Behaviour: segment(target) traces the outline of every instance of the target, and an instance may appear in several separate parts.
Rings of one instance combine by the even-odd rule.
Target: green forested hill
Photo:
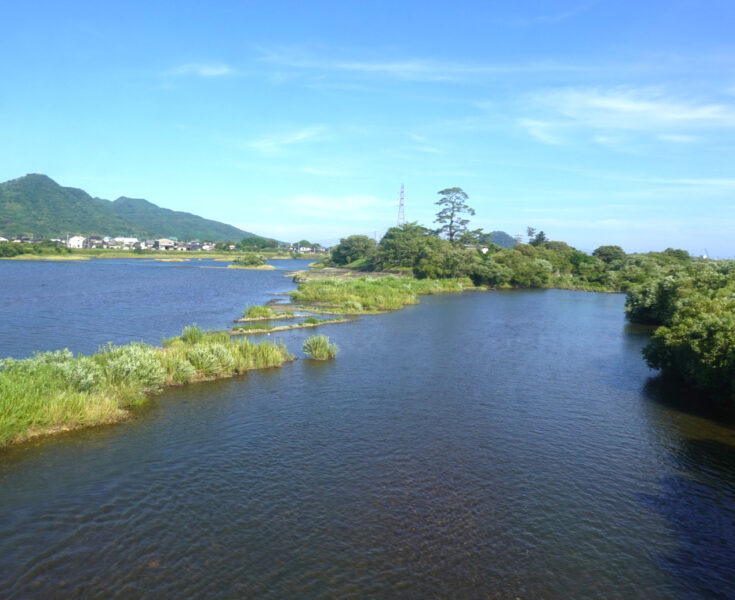
[[[232,226],[188,213],[161,208],[145,200],[121,197],[113,202],[93,197],[79,189],[61,186],[45,175],[32,174],[0,184],[0,234],[6,237],[23,235],[41,238],[62,238],[68,234],[126,236],[142,238],[175,237],[182,240],[198,238],[218,241],[237,240],[255,235]]]

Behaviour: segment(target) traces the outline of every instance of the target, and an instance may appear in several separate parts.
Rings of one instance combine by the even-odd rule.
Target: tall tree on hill
[[[444,189],[438,192],[441,197],[435,204],[443,208],[436,214],[436,218],[434,222],[441,225],[437,231],[438,235],[445,234],[449,242],[454,242],[466,232],[469,220],[461,218],[461,214],[475,215],[475,211],[467,205],[468,196],[462,189],[458,187]]]

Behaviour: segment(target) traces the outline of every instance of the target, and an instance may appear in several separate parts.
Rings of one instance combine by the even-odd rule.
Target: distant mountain
[[[505,248],[512,248],[518,244],[516,239],[503,231],[492,231],[484,236],[483,243],[493,243]]]
[[[254,234],[227,224],[207,219],[188,213],[161,208],[145,200],[121,197],[113,202],[93,197],[79,189],[61,186],[50,178],[40,174],[30,174],[23,177],[0,184],[0,234],[6,237],[23,235],[41,238],[64,238],[67,234],[124,236],[144,238],[174,237],[181,240],[196,239],[211,239],[216,241],[239,240]]]

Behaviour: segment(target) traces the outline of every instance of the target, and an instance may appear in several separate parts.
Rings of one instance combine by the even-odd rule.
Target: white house
[[[82,236],[73,236],[67,239],[67,244],[66,244],[68,248],[81,249],[84,247],[84,243],[86,238]]]

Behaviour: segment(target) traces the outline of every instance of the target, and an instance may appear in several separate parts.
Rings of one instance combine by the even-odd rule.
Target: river
[[[126,423],[48,438],[0,451],[0,598],[78,598],[205,597],[232,598],[731,598],[735,592],[735,428],[729,418],[682,409],[684,399],[658,382],[639,355],[648,333],[625,324],[622,295],[545,291],[480,292],[424,297],[420,305],[322,329],[341,349],[336,360],[319,364],[302,358],[279,369],[165,391]],[[88,351],[112,337],[157,341],[193,321],[216,328],[227,324],[249,303],[262,302],[293,286],[283,273],[185,268],[168,263],[102,264],[72,264],[79,289],[117,290],[120,286],[158,295],[160,301],[111,294],[107,305],[89,301],[77,312],[72,300],[7,304],[7,287],[2,294],[4,354],[28,355],[31,345]],[[48,286],[42,273],[62,270],[25,263],[16,272],[14,297],[29,298]],[[292,330],[279,336],[296,355],[310,330]],[[58,329],[24,322],[24,314],[43,324],[66,323]],[[173,307],[165,305],[166,291],[176,291]]]

